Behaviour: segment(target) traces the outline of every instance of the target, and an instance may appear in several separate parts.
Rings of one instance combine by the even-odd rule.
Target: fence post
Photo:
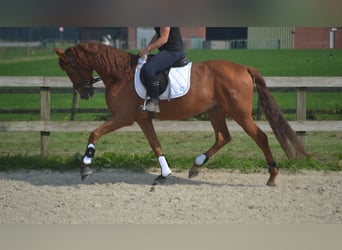
[[[78,104],[78,95],[76,90],[74,88],[73,93],[72,106],[70,119],[71,121],[75,121],[76,119]]]
[[[29,57],[30,57],[31,51],[30,45],[27,45],[26,48],[26,56]]]
[[[296,117],[298,122],[305,121],[306,119],[306,88],[304,87],[298,87],[297,90],[296,110]],[[302,143],[305,148],[306,142],[306,131],[298,131],[296,132],[299,139]]]
[[[40,87],[40,116],[42,121],[49,121],[50,119],[50,87]],[[50,131],[42,131],[40,132],[41,138],[41,157],[46,158],[47,158],[49,153],[50,135]],[[45,77],[44,80],[45,82]]]

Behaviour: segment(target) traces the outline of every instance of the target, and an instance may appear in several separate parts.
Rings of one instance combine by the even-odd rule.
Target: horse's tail
[[[276,102],[273,97],[270,93],[266,85],[265,81],[261,75],[258,71],[252,68],[247,69],[253,79],[255,84],[255,87],[259,95],[260,99],[260,103],[262,107],[272,129],[276,137],[287,156],[292,160],[295,156],[292,148],[293,146],[294,150],[302,156],[306,156],[308,155],[306,151],[293,130],[283,116]]]

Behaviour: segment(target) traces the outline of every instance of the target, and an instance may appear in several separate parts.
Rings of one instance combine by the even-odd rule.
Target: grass
[[[342,49],[323,49],[273,50],[249,50],[242,49],[238,50],[186,50],[189,59],[194,62],[203,61],[214,59],[219,59],[230,60],[242,64],[257,68],[264,76],[341,76],[342,54]],[[64,72],[60,71],[57,61],[57,57],[53,51],[53,47],[50,45],[43,49],[38,49],[32,50],[33,54],[28,58],[24,52],[22,53],[8,49],[4,52],[0,61],[0,76],[65,76]],[[65,48],[69,45],[62,44],[57,46]],[[137,50],[131,50],[132,53],[137,53]]]
[[[50,156],[47,160],[39,158],[39,133],[29,132],[9,133],[0,133],[0,170],[4,171],[20,169],[40,169],[44,168],[56,170],[67,170],[79,168],[79,161],[74,157],[76,153],[84,153],[88,133],[51,133]],[[143,134],[138,132],[117,132],[102,136],[96,146],[96,155],[94,163],[94,168],[123,168],[142,171],[146,169],[158,168],[157,162]],[[315,133],[309,132],[307,138],[307,149],[311,156],[308,160],[289,161],[286,157],[272,133],[268,133],[270,147],[281,169],[296,171],[304,169],[331,171],[338,171],[342,168],[337,164],[342,157],[342,146],[340,142],[342,138],[342,132],[327,132]],[[176,170],[185,170],[192,166],[195,156],[207,150],[212,144],[214,140],[213,132],[160,132],[158,135],[165,154],[171,167]],[[266,163],[260,150],[256,145],[245,133],[232,132],[233,140],[214,156],[205,166],[210,169],[224,168],[246,172],[257,172],[265,170]]]
[[[308,49],[306,50],[212,50],[203,52],[202,50],[193,50],[188,54],[189,58],[195,61],[203,61],[209,59],[219,59],[230,60],[245,65],[257,68],[264,76],[341,76],[342,73],[340,67],[342,63],[342,50],[314,50]]]
[[[342,50],[328,50],[188,50],[187,54],[191,61],[203,61],[211,59],[226,59],[257,68],[266,76],[341,76]],[[75,169],[79,167],[79,161],[74,157],[77,152],[83,153],[87,142],[88,133],[51,133],[50,157],[46,159],[40,159],[40,141],[39,134],[34,132],[12,133],[0,133],[0,170],[5,171],[17,169],[40,169],[45,168],[57,170]],[[110,167],[117,167],[138,170],[158,167],[157,162],[148,145],[142,133],[131,132],[127,133],[118,132],[101,137],[96,149],[97,151],[94,165],[101,168]],[[336,133],[308,133],[307,140],[307,148],[311,155],[310,159],[303,161],[291,161],[287,160],[278,143],[270,132],[269,136],[270,145],[281,169],[287,169],[294,171],[301,169],[311,169],[333,171],[342,170],[338,163],[342,157],[341,132]],[[5,50],[0,61],[0,76],[65,76],[57,64],[57,58],[54,54],[51,45],[44,50],[32,50],[30,57],[26,57],[26,51]],[[261,171],[265,169],[265,162],[261,152],[246,134],[235,132],[233,136],[233,142],[225,147],[207,163],[206,168],[227,168],[247,172]],[[197,133],[159,133],[163,149],[173,169],[186,169],[191,166],[196,155],[208,149],[213,143],[213,133],[195,132]],[[341,92],[308,92],[307,97],[307,109],[342,110]],[[39,94],[0,94],[0,108],[26,108],[39,109]],[[295,93],[287,92],[273,94],[282,109],[295,109]],[[51,99],[51,108],[71,108],[72,94],[52,94]],[[91,107],[106,108],[103,93],[98,93],[89,101],[79,101],[79,108]],[[24,115],[1,115],[0,120],[39,120],[39,114],[26,114]],[[313,114],[313,119],[318,120],[328,119],[341,120],[341,114],[334,115]],[[77,114],[78,120],[95,120],[99,114]],[[52,120],[69,120],[69,114],[52,114]],[[290,120],[295,119],[293,114],[286,114],[286,118]]]

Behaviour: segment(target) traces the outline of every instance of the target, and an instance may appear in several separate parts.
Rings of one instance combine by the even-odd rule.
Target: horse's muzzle
[[[82,99],[83,99],[87,100],[93,96],[95,92],[94,89],[95,88],[86,88],[79,92],[81,100]]]

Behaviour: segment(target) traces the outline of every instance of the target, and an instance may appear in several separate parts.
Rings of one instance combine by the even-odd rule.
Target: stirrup
[[[148,93],[146,93],[143,105],[140,105],[141,110],[144,111],[148,111],[146,107],[147,101],[151,99],[147,94]]]
[[[149,111],[146,109],[147,99],[146,97],[143,104],[144,105],[140,105],[140,109],[143,111]]]
[[[152,98],[149,98],[148,100],[147,96],[144,101],[144,104],[140,106],[141,110],[143,111],[154,112],[158,113],[160,112],[159,103],[159,98],[158,100],[158,104],[156,105],[152,102]],[[153,106],[154,105],[156,107],[155,111],[154,109],[152,110],[148,110],[148,107],[147,107],[151,102]]]

